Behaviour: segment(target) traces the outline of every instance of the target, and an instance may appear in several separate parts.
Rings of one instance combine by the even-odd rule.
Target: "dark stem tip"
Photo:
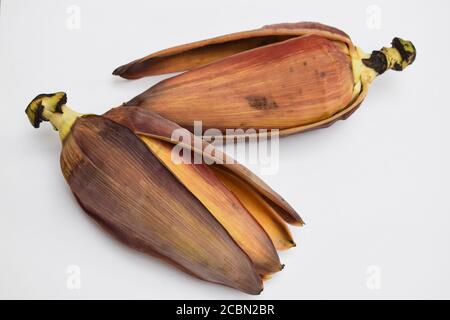
[[[397,49],[400,54],[400,55],[402,59],[403,60],[393,67],[394,70],[401,71],[414,62],[416,58],[416,49],[412,42],[407,40],[404,40],[400,38],[397,37],[393,39],[391,43],[393,48]]]
[[[41,121],[49,121],[43,116],[44,109],[46,109],[53,113],[62,113],[62,106],[67,103],[67,97],[66,93],[62,92],[56,92],[58,93],[46,94],[40,94],[35,97],[28,105],[25,111],[32,126],[36,128],[39,128]]]

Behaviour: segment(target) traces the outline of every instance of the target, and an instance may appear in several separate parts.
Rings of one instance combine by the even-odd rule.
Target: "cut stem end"
[[[62,92],[56,92],[58,93],[46,94],[40,94],[33,99],[27,107],[25,111],[31,124],[36,128],[39,128],[41,121],[49,121],[53,126],[55,130],[59,131],[60,139],[64,140],[76,119],[82,115],[73,111],[66,105],[67,99],[66,93]]]
[[[392,42],[392,48],[387,48],[385,47],[378,51],[373,51],[371,55],[367,58],[362,60],[364,65],[374,70],[379,74],[383,74],[386,70],[391,69],[397,71],[401,71],[414,62],[416,57],[416,50],[412,42],[398,38],[394,38]]]

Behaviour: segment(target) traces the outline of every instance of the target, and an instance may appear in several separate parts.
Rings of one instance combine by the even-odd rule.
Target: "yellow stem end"
[[[60,138],[63,141],[70,131],[72,126],[78,117],[83,115],[72,110],[66,105],[67,99],[67,95],[63,92],[56,92],[58,93],[46,94],[41,94],[34,98],[27,107],[25,111],[31,124],[36,128],[39,128],[41,121],[49,121],[53,126],[55,130],[59,131]]]

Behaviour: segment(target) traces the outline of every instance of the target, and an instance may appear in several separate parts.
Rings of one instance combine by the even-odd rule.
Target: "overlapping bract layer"
[[[62,171],[73,193],[83,209],[105,229],[124,243],[138,250],[164,259],[184,271],[204,280],[229,286],[251,294],[259,294],[263,287],[262,280],[282,269],[276,249],[286,249],[295,245],[285,223],[302,224],[301,219],[289,205],[263,182],[239,163],[207,164],[173,163],[171,155],[174,142],[170,140],[171,132],[181,127],[143,108],[132,107],[112,109],[103,116],[91,115],[81,115],[74,113],[64,104],[57,110],[53,108],[60,98],[66,99],[65,94],[58,93],[57,99],[54,95],[38,96],[26,110],[31,122],[50,120],[55,128],[69,133],[64,136],[61,157]],[[192,136],[193,143],[184,146],[188,152],[198,152],[203,154],[203,147],[208,146],[205,141],[194,141],[201,138]],[[208,157],[225,156],[218,151]],[[70,115],[70,119],[64,117]]]

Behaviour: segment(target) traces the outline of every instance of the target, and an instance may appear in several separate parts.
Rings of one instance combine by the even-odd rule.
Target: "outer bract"
[[[212,165],[183,163],[178,165],[172,161],[171,152],[174,142],[170,140],[170,133],[181,127],[156,114],[138,107],[116,108],[102,116],[77,114],[66,105],[66,94],[60,93],[39,95],[29,105],[26,112],[33,126],[38,127],[41,121],[50,121],[59,132],[62,141],[61,164],[62,171],[74,195],[84,210],[107,231],[132,248],[164,259],[184,271],[204,280],[225,285],[252,294],[259,294],[263,287],[262,280],[283,269],[275,249],[287,249],[295,245],[285,223],[302,224],[300,217],[283,199],[244,167],[238,164],[216,164]],[[205,147],[212,148],[203,140],[192,140],[192,144],[184,146],[188,152],[203,154]],[[210,155],[211,158],[226,156],[217,151]]]
[[[139,106],[154,111],[192,131],[195,121],[202,121],[203,129],[219,129],[222,135],[226,133],[226,129],[278,129],[281,136],[328,126],[340,119],[345,119],[352,114],[364,99],[371,82],[388,69],[402,70],[415,60],[416,52],[411,42],[395,38],[391,48],[386,48],[367,54],[353,44],[348,35],[338,29],[317,23],[304,23],[280,24],[214,38],[163,50],[117,68],[113,73],[130,79],[151,75],[185,70],[189,71],[162,81],[129,101],[124,105]]]

